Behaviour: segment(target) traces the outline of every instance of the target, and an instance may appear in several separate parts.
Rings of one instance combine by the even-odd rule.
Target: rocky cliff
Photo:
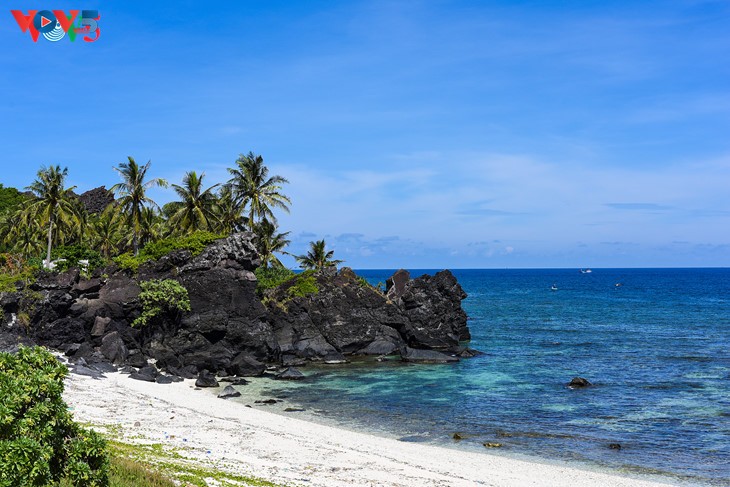
[[[36,343],[63,350],[71,357],[89,362],[109,362],[143,367],[153,357],[159,367],[175,373],[185,370],[191,373],[202,369],[235,375],[263,374],[265,362],[293,364],[309,360],[341,362],[349,355],[378,355],[399,354],[406,360],[436,362],[454,360],[451,355],[465,353],[459,342],[470,338],[461,302],[466,296],[449,270],[412,279],[406,271],[399,271],[389,280],[386,293],[371,287],[347,268],[306,275],[313,287],[306,293],[292,293],[302,275],[268,292],[263,301],[256,293],[257,282],[254,271],[260,263],[249,233],[240,233],[215,242],[195,257],[188,251],[175,251],[156,262],[145,263],[134,276],[110,269],[84,280],[75,269],[59,275],[45,274],[30,286],[0,296],[5,323],[0,334],[0,347],[8,348],[19,341]],[[141,281],[167,278],[177,280],[188,290],[192,311],[161,319],[146,327],[136,328],[130,325],[142,310],[138,299]]]

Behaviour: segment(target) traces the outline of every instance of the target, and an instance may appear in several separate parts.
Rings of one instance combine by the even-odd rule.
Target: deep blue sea
[[[269,393],[287,397],[326,421],[403,439],[484,451],[483,442],[500,442],[504,447],[488,451],[499,454],[524,454],[628,473],[650,473],[693,482],[730,486],[730,269],[594,269],[590,275],[571,270],[457,270],[453,272],[469,296],[463,303],[473,337],[470,345],[486,354],[454,365],[407,365],[397,361],[303,368],[310,378],[303,384],[283,384],[273,381]],[[372,283],[384,282],[393,270],[357,271]],[[575,376],[585,377],[595,385],[583,390],[569,390],[565,384]],[[450,438],[456,431],[467,438],[458,442]],[[620,443],[621,450],[608,449],[609,443]],[[412,276],[435,271],[412,270]]]

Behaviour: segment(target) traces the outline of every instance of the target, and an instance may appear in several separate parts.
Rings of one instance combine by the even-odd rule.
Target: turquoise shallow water
[[[446,366],[415,366],[394,362],[356,364],[345,367],[305,367],[309,379],[301,385],[271,381],[265,392],[273,396],[285,396],[310,411],[339,424],[418,441],[483,451],[482,442],[500,442],[504,453],[526,454],[629,472],[648,473],[718,485],[730,485],[730,269],[596,269],[589,275],[572,270],[463,270],[453,271],[469,296],[464,303],[473,337],[471,346],[486,352],[483,356]],[[574,375],[588,378],[596,386],[583,390],[570,390],[564,386]],[[357,271],[374,284],[389,277],[393,271]],[[467,437],[457,444],[450,437],[456,431]],[[608,443],[621,443],[622,450],[608,449]],[[431,271],[411,271],[415,275]]]

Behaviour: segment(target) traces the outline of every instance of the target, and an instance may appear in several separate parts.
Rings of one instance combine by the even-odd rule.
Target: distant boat
[[[551,287],[552,292],[553,291],[557,291],[558,289],[558,288],[554,283]]]
[[[620,282],[618,283],[617,284],[616,282],[615,287],[620,287],[624,285]]]
[[[592,270],[589,268],[585,269],[580,269],[580,272],[583,274],[592,273]]]

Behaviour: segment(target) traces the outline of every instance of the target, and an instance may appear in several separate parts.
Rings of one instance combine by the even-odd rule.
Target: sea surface
[[[401,439],[485,452],[484,442],[501,443],[501,448],[489,448],[489,453],[533,456],[622,473],[651,474],[691,483],[730,485],[730,269],[593,269],[592,273],[566,270],[453,270],[469,297],[463,302],[472,335],[471,345],[485,354],[453,365],[411,365],[395,360],[381,363],[366,361],[343,366],[310,366],[301,369],[309,376],[305,383],[265,381],[261,395],[283,398],[307,410],[300,417]],[[394,270],[361,270],[357,272],[373,284],[384,282]],[[571,391],[566,385],[575,375],[587,378],[595,386]],[[431,270],[412,270],[412,276],[435,273]],[[456,431],[465,438],[459,441],[451,439]],[[609,449],[611,443],[621,444],[621,450]]]

